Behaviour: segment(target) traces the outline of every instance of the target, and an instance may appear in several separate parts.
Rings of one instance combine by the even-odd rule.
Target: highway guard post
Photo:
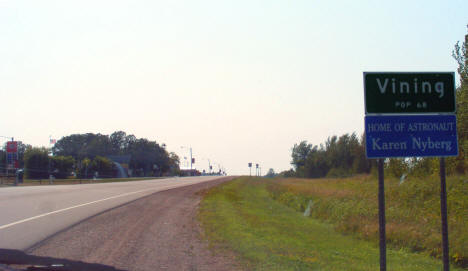
[[[441,189],[440,193],[443,258],[444,271],[449,271],[449,259],[446,188],[445,171],[445,157],[452,156],[458,156],[458,145],[456,125],[455,90],[454,72],[364,72],[365,120],[366,148],[366,155],[368,159],[378,158],[378,176],[379,186],[378,190],[379,212],[380,270],[386,271],[385,199],[384,188],[384,159],[392,157],[439,157],[440,163],[440,171]]]

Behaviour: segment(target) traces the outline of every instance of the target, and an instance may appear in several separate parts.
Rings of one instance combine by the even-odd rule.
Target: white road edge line
[[[147,189],[130,192],[114,196],[103,199],[98,200],[82,204],[50,212],[39,215],[21,220],[11,223],[0,226],[0,230],[22,223],[36,219],[53,214],[54,214],[66,211],[72,209],[77,208],[96,203],[108,200],[125,196],[151,190],[160,189],[170,188],[175,185],[170,185],[172,186],[153,188]]]

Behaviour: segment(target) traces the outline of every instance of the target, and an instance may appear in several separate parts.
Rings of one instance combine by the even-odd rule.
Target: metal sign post
[[[192,153],[192,149],[190,146],[190,176],[192,176],[192,170],[194,159],[193,161]]]
[[[448,233],[447,210],[447,198],[446,189],[445,158],[441,156],[440,161],[440,177],[441,185],[440,193],[441,211],[441,220],[442,236],[443,258],[444,271],[449,271],[449,254]]]
[[[379,220],[379,235],[380,257],[380,271],[386,271],[386,231],[385,224],[386,226],[385,215],[385,203],[384,180],[384,159],[380,158],[378,161],[378,198]]]

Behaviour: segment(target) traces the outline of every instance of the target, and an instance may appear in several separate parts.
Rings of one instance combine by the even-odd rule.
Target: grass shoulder
[[[312,201],[311,216],[320,220],[334,225],[335,229],[340,232],[353,235],[378,244],[378,230],[377,181],[375,177],[364,175],[349,178],[333,179],[276,179],[268,182],[268,188],[275,199],[299,211],[303,211],[306,204]],[[441,258],[440,193],[440,186],[439,179],[435,176],[424,178],[410,177],[403,182],[394,178],[386,178],[385,185],[387,232],[387,243],[395,249],[407,249],[426,253],[436,258]],[[468,267],[468,218],[466,210],[468,209],[468,189],[466,176],[452,176],[447,179],[448,214],[449,218],[450,257],[452,262],[459,266]]]
[[[302,213],[274,197],[272,191],[271,182],[264,179],[243,177],[211,189],[205,194],[199,208],[199,218],[203,227],[205,236],[213,246],[234,252],[245,264],[246,269],[261,270],[378,270],[378,245],[368,240],[364,240],[352,235],[345,235],[336,230],[334,225],[314,218],[304,217]],[[425,254],[410,252],[406,249],[388,250],[388,270],[441,270],[441,262]]]

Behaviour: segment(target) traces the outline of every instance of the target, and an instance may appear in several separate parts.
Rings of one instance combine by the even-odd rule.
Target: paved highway
[[[156,192],[213,180],[220,177],[200,177],[170,178],[128,182],[70,185],[37,186],[0,188],[0,248],[24,250],[44,239],[85,219],[102,212]]]

